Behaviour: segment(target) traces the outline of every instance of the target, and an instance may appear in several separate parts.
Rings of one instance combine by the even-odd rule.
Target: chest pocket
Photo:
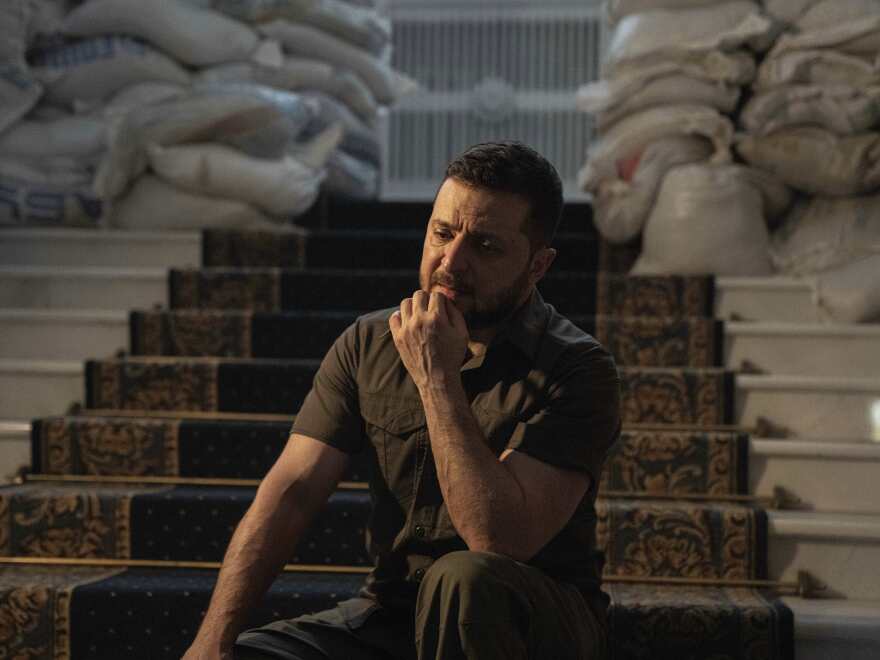
[[[383,477],[387,485],[401,504],[406,506],[414,498],[415,478],[428,444],[426,420],[421,400],[397,399],[380,396],[364,396],[361,401],[361,413],[365,422],[365,428],[368,438],[375,448],[378,463]]]

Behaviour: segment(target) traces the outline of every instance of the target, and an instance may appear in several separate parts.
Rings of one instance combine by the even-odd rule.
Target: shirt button
[[[419,525],[415,527],[414,532],[416,537],[419,538],[424,538],[426,534],[426,531],[424,527]]]
[[[414,572],[413,576],[416,581],[421,582],[425,574],[425,569],[421,568],[419,568]]]

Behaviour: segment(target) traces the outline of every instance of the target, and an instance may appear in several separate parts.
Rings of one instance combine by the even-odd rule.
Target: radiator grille
[[[565,182],[567,198],[583,197],[574,184],[594,131],[588,116],[575,110],[574,99],[577,87],[599,77],[600,59],[606,37],[599,4],[583,0],[576,3],[523,3],[510,2],[434,3],[397,0],[392,6],[394,66],[419,82],[423,89],[393,107],[383,126],[386,152],[382,196],[388,199],[431,199],[447,162],[469,144],[492,139],[518,139],[534,146],[553,162]]]

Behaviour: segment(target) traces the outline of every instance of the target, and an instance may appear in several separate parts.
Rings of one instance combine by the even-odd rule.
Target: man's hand
[[[464,318],[456,306],[440,293],[429,293],[419,290],[402,302],[400,308],[391,315],[389,323],[393,338],[402,360],[420,391],[430,383],[441,384],[453,382],[452,378],[458,378],[467,351],[469,335]]]

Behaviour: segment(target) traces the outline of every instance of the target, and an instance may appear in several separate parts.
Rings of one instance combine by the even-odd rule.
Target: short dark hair
[[[530,204],[530,211],[524,231],[530,240],[532,251],[540,247],[551,245],[559,223],[563,205],[562,184],[557,171],[549,161],[531,147],[515,141],[481,143],[471,146],[447,165],[444,179],[451,178],[469,185],[495,191],[512,193],[522,197]]]

